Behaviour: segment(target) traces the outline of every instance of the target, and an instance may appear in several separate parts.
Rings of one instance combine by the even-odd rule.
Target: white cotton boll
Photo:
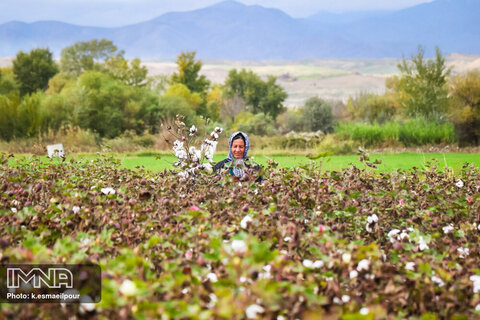
[[[182,149],[184,146],[183,142],[178,140],[174,141],[173,148],[171,149]]]
[[[76,214],[79,212],[80,212],[80,207],[78,206],[74,206],[72,209],[73,213]]]
[[[333,299],[333,303],[338,304],[342,304],[342,302],[338,297],[334,297]]]
[[[460,179],[458,179],[455,185],[459,188],[462,188],[464,186],[464,182]]]
[[[177,175],[180,177],[181,180],[186,180],[189,176],[189,175],[188,171],[181,171],[180,173],[179,171]]]
[[[248,319],[255,319],[259,316],[257,315],[264,312],[264,308],[256,304],[254,304],[249,306],[248,306],[246,310],[246,315]]]
[[[194,146],[191,146],[189,149],[189,153],[191,157],[193,162],[199,161],[201,158],[201,151],[196,149]]]
[[[203,170],[207,171],[208,172],[212,172],[213,170],[213,168],[211,164],[209,163],[204,163],[202,166]]]
[[[218,142],[214,141],[206,139],[202,145],[201,148],[201,152],[209,162],[213,160],[213,156],[215,152],[217,143]]]
[[[13,213],[17,213],[17,209],[15,208],[11,208],[11,210]]]
[[[400,234],[400,230],[396,229],[392,229],[387,235],[390,240],[391,243],[395,242],[394,236],[398,234],[399,232]]]
[[[480,311],[480,304],[477,304],[475,308],[475,311]]]
[[[182,160],[186,160],[188,158],[187,154],[185,150],[181,149],[182,150],[178,150],[175,152],[175,156],[179,159]]]
[[[247,248],[246,243],[242,240],[233,240],[231,245],[234,252],[238,254],[242,254],[246,252]]]
[[[285,242],[289,242],[293,239],[292,238],[288,236],[283,239]]]
[[[211,134],[211,138],[215,140],[216,140],[220,137],[218,135],[214,130]]]
[[[364,307],[362,308],[361,308],[359,312],[360,312],[361,315],[368,315],[369,313],[369,309],[365,307]]]
[[[460,258],[464,258],[469,255],[469,248],[457,248],[458,253],[459,251]]]
[[[213,308],[218,300],[215,294],[211,293],[209,295],[210,301],[207,305],[207,308],[211,309],[212,308]]]
[[[414,271],[415,265],[415,263],[413,262],[407,262],[405,266],[406,271],[407,270]]]
[[[368,259],[364,259],[360,261],[357,266],[357,271],[360,272],[363,270],[368,271],[370,265],[370,261]]]
[[[347,264],[350,263],[351,259],[351,254],[349,253],[344,253],[342,256],[342,261]]]
[[[241,228],[246,229],[248,227],[248,223],[250,223],[254,220],[248,215],[247,215],[241,220],[240,224]]]
[[[422,251],[429,249],[428,245],[427,244],[421,235],[419,238],[418,244],[419,246],[419,250]]]
[[[346,295],[343,295],[342,298],[341,297],[343,303],[348,303],[350,300],[350,296]]]
[[[79,309],[79,313],[83,315],[83,314],[94,311],[95,309],[95,303],[80,303]]]
[[[316,261],[312,264],[312,268],[314,269],[318,269],[323,267],[324,266],[324,262],[322,260],[318,260]]]
[[[446,234],[447,234],[454,229],[454,228],[453,224],[451,224],[449,225],[442,228],[442,229],[445,235]]]
[[[264,271],[268,273],[270,273],[271,269],[271,265],[265,265],[263,268]]]
[[[357,277],[358,276],[358,272],[355,270],[351,270],[353,271],[350,271],[349,275],[350,279],[353,279]]]
[[[181,294],[186,294],[190,291],[189,290],[188,288],[184,288],[184,290],[183,288],[181,292],[183,293]]]
[[[313,264],[314,263],[310,260],[308,259],[304,259],[302,263],[304,267],[311,268],[312,268]]]
[[[431,278],[433,282],[437,284],[439,287],[443,287],[445,284],[442,279],[436,276],[432,276],[432,278]]]
[[[135,283],[132,281],[127,279],[123,281],[119,289],[119,290],[123,295],[128,296],[133,296],[137,294],[138,292],[138,290]]]
[[[397,237],[400,241],[403,241],[405,239],[409,239],[409,236],[407,232],[406,233],[404,229],[401,234]]]
[[[375,214],[372,215],[367,218],[367,222],[370,223],[377,223],[378,221],[378,216]]]
[[[113,188],[109,187],[105,188],[103,188],[102,187],[101,192],[106,195],[112,194],[115,194],[115,190]]]
[[[206,274],[208,275],[206,276],[209,281],[213,283],[214,283],[218,281],[218,278],[216,274],[214,273],[208,273],[210,274]]]
[[[286,320],[286,318],[280,315],[279,316],[278,315],[276,319],[279,320]],[[480,307],[480,304],[479,305]]]
[[[480,276],[476,275],[473,275],[469,278],[473,283],[474,288],[473,289],[474,293],[476,293],[480,292]]]
[[[192,125],[192,126],[189,131],[190,132],[190,136],[193,136],[197,131],[197,127],[196,129],[195,125]]]

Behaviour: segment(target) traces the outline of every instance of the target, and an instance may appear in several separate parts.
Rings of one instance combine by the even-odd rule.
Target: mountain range
[[[55,21],[43,21],[28,23],[16,21],[0,24],[0,56],[13,56],[20,50],[26,51],[38,47],[48,47],[59,58],[61,49],[76,42],[100,38],[110,39],[130,57],[173,59],[182,51],[196,50],[199,58],[239,60],[285,60],[311,58],[376,58],[408,56],[416,52],[418,45],[425,46],[427,55],[434,52],[434,47],[439,46],[443,53],[480,54],[480,0],[438,0],[395,11],[372,11],[338,14],[319,12],[307,18],[293,18],[280,10],[254,5],[247,5],[231,0],[227,0],[205,8],[186,12],[169,12],[149,21],[115,28],[106,28],[74,25]]]

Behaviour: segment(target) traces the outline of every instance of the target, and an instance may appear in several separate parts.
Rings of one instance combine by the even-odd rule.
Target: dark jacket
[[[213,169],[214,172],[217,172],[225,168],[226,164],[231,161],[228,159],[224,159],[216,164]],[[256,171],[258,171],[261,169],[260,165],[256,164],[249,164],[247,161],[244,166],[248,168],[248,169],[252,169]],[[264,180],[265,179],[261,176],[254,181],[256,182],[260,182]],[[233,176],[234,176],[234,174],[232,168],[229,168],[229,174]],[[248,157],[247,160],[248,162]]]

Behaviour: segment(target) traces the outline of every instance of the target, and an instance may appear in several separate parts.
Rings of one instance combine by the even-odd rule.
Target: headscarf
[[[249,140],[248,135],[240,131],[238,131],[233,133],[230,137],[229,142],[229,153],[227,157],[227,162],[234,161],[233,172],[233,174],[237,177],[242,177],[244,174],[244,170],[242,169],[242,165],[248,155],[249,145]],[[242,158],[240,159],[235,158],[232,151],[233,138],[239,134],[240,134],[242,135],[245,141],[245,148],[244,153]]]

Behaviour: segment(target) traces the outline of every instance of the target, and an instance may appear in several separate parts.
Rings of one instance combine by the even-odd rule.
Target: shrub
[[[327,134],[321,142],[316,151],[320,153],[330,152],[336,155],[346,154],[350,154],[354,152],[355,148],[355,142],[351,140],[341,140],[337,135],[333,134]]]
[[[310,131],[316,131],[320,130],[326,133],[330,133],[333,132],[334,119],[332,111],[332,105],[328,102],[317,97],[312,97],[306,101],[305,105],[303,108],[303,113],[302,117],[304,125],[305,130]]]
[[[253,134],[261,136],[270,136],[275,134],[274,123],[273,119],[268,115],[263,114],[265,113],[259,113],[254,115],[245,122],[241,122],[237,124],[239,130],[244,132],[248,134]]]
[[[415,146],[419,146],[435,144],[451,144],[456,142],[457,140],[453,125],[448,123],[444,124],[436,124],[420,118],[418,119],[412,119],[405,122],[403,124],[395,122],[388,122],[383,125],[379,125],[378,123],[370,124],[352,122],[339,124],[336,126],[335,131],[342,139],[350,139],[360,143],[363,147],[383,147],[389,144],[395,144],[395,142],[401,142],[405,147]]]
[[[461,145],[467,145],[471,144],[476,145],[480,145],[480,70],[475,70],[464,74],[458,75],[452,79],[450,89],[451,96],[449,110],[450,118],[454,124],[459,137],[459,141]]]

